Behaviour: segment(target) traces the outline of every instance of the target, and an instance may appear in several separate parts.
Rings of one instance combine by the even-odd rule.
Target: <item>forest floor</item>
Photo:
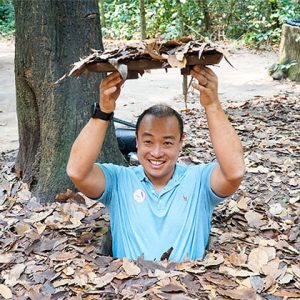
[[[299,163],[300,153],[298,136],[300,119],[299,96],[282,94],[269,98],[262,97],[252,101],[225,102],[224,107],[244,144],[247,173],[240,188],[233,196],[219,204],[214,210],[209,247],[204,260],[188,261],[181,263],[170,262],[165,259],[161,261],[145,261],[142,256],[136,261],[125,259],[115,259],[101,254],[99,243],[108,230],[109,218],[102,204],[70,191],[59,195],[54,202],[43,205],[37,202],[28,189],[15,175],[13,162],[6,163],[0,170],[0,298],[24,300],[81,299],[153,299],[187,300],[196,299],[236,299],[259,300],[300,299],[300,293],[300,184]],[[180,160],[189,163],[210,162],[214,156],[203,110],[194,109],[184,114],[187,136]],[[8,153],[2,158],[10,158]]]
[[[299,136],[300,126],[299,85],[286,80],[276,82],[267,75],[267,67],[276,61],[276,53],[232,49],[231,63],[237,68],[233,69],[224,62],[213,69],[218,73],[220,84],[220,94],[224,108],[243,143],[247,173],[240,188],[234,195],[217,206],[213,214],[210,243],[204,260],[188,261],[180,264],[167,261],[145,261],[142,257],[132,262],[126,259],[114,259],[100,254],[99,241],[108,230],[109,218],[102,205],[70,191],[60,195],[55,201],[44,206],[37,202],[26,185],[15,176],[12,156],[18,146],[15,106],[13,62],[13,44],[0,45],[0,111],[0,151],[0,264],[0,299],[141,299],[171,299],[175,300],[206,299],[240,299],[259,300],[300,299],[300,197]],[[180,110],[184,110],[185,106],[181,92],[181,77],[176,70],[170,70],[166,76],[163,71],[156,71],[145,75],[137,81],[132,80],[125,83],[115,116],[131,121],[146,107],[159,101],[168,103]],[[210,162],[214,157],[204,113],[199,106],[197,94],[192,91],[189,94],[188,107],[193,109],[183,113],[187,136],[180,158],[180,162],[193,163]]]

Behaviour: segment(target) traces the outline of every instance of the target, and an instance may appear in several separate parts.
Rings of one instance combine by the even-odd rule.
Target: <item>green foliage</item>
[[[106,0],[104,4],[106,23],[106,27],[102,28],[104,37],[108,38],[131,39],[138,39],[140,35],[139,4],[139,0],[128,1],[130,0]],[[179,37],[181,34],[181,29],[178,4],[176,0],[167,1],[147,0],[145,3],[147,33],[148,37],[154,37],[157,35],[162,35],[168,39]],[[188,35],[189,33],[194,31],[198,36],[202,36],[199,29],[199,17],[202,13],[195,14],[194,12],[200,10],[194,1],[181,2],[182,14],[185,16],[183,22]]]
[[[13,35],[15,30],[14,12],[14,8],[11,0],[0,0],[0,36],[3,36],[8,37]]]
[[[139,30],[138,1],[128,1],[124,0],[119,1],[115,0],[109,1],[104,1],[104,6],[106,23],[106,27],[102,29],[103,36],[107,38],[118,39],[132,39],[137,37]]]
[[[154,37],[157,35],[161,35],[168,39],[175,38],[184,35],[188,35],[197,38],[205,37],[216,40],[223,39],[241,39],[247,44],[257,46],[261,44],[267,44],[271,45],[279,42],[281,34],[281,29],[282,25],[286,20],[291,19],[300,18],[300,0],[168,0],[146,0],[145,5],[147,28],[147,33],[148,37]],[[103,28],[103,36],[107,38],[132,39],[137,39],[140,37],[139,4],[139,0],[104,0],[104,5],[106,21],[106,27]],[[207,28],[206,20],[207,15],[209,16],[210,26],[209,31]]]
[[[278,74],[282,74],[282,77],[285,78],[288,76],[288,72],[290,68],[297,65],[298,64],[295,60],[291,61],[286,58],[284,60],[279,63],[276,63],[272,65],[269,69],[269,73],[272,75],[276,73]]]
[[[247,8],[246,16],[248,21],[248,29],[244,36],[245,41],[247,44],[258,45],[262,43],[274,44],[280,42],[281,30],[281,25],[289,19],[300,17],[300,4],[298,1],[284,0],[257,0],[249,4]]]
[[[289,19],[300,19],[300,0],[145,0],[146,21],[147,35],[149,38],[160,35],[167,39],[175,38],[183,35],[198,38],[206,38],[214,40],[227,39],[242,39],[246,44],[258,47],[261,45],[270,45],[278,43],[280,40],[282,24]],[[140,39],[140,31],[139,0],[104,0],[105,27],[102,28],[104,38],[121,39]],[[11,0],[0,0],[0,35],[5,36],[11,36],[14,32],[14,8]],[[211,28],[207,28],[206,19],[208,14]]]

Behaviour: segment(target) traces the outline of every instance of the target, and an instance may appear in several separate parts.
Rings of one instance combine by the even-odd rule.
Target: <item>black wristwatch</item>
[[[97,118],[105,121],[109,121],[113,118],[114,114],[114,112],[108,113],[102,112],[100,108],[99,103],[95,102],[92,106],[92,118]]]

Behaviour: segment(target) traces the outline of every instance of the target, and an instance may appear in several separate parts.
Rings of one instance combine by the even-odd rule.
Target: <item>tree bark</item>
[[[211,19],[208,4],[207,0],[195,0],[198,4],[203,13],[204,17],[204,21],[205,31],[206,33],[210,33],[211,29]]]
[[[208,5],[207,0],[202,0],[203,10],[204,15],[205,27],[206,32],[210,33],[211,29],[211,21]]]
[[[100,0],[99,2],[100,6],[100,13],[101,27],[103,27],[101,28],[106,27],[105,11],[104,10],[104,0]]]
[[[185,31],[184,18],[182,10],[182,5],[180,1],[181,0],[176,0],[176,6],[178,10],[178,15],[180,30],[180,35],[181,37],[185,36]]]
[[[140,16],[141,32],[141,36],[142,40],[146,39],[146,22],[145,11],[145,7],[144,0],[140,0],[139,2],[140,8]]]
[[[54,86],[54,82],[69,70],[72,63],[89,54],[91,48],[102,49],[101,32],[98,4],[96,0],[79,1],[75,0],[62,1],[58,0],[51,0],[45,1],[35,0],[29,1],[15,0],[16,36],[15,72],[16,78],[17,110],[20,146],[16,166],[25,182],[29,184],[34,195],[42,202],[52,201],[57,193],[73,187],[65,171],[71,146],[80,131],[90,117],[90,108],[92,103],[98,100],[98,85],[104,74],[92,74],[88,80],[83,75],[80,79],[68,78]],[[125,161],[118,148],[113,128],[110,128],[101,158],[102,160],[121,164]]]
[[[287,24],[283,24],[282,31],[280,47],[279,64],[286,64],[297,63],[290,67],[287,71],[287,77],[292,80],[296,81],[300,81],[300,27],[296,26],[292,26]]]

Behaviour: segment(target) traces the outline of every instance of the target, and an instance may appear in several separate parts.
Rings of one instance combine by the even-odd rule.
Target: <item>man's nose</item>
[[[151,155],[157,158],[163,155],[163,150],[161,146],[162,145],[156,144],[158,145],[154,145],[151,150]]]

